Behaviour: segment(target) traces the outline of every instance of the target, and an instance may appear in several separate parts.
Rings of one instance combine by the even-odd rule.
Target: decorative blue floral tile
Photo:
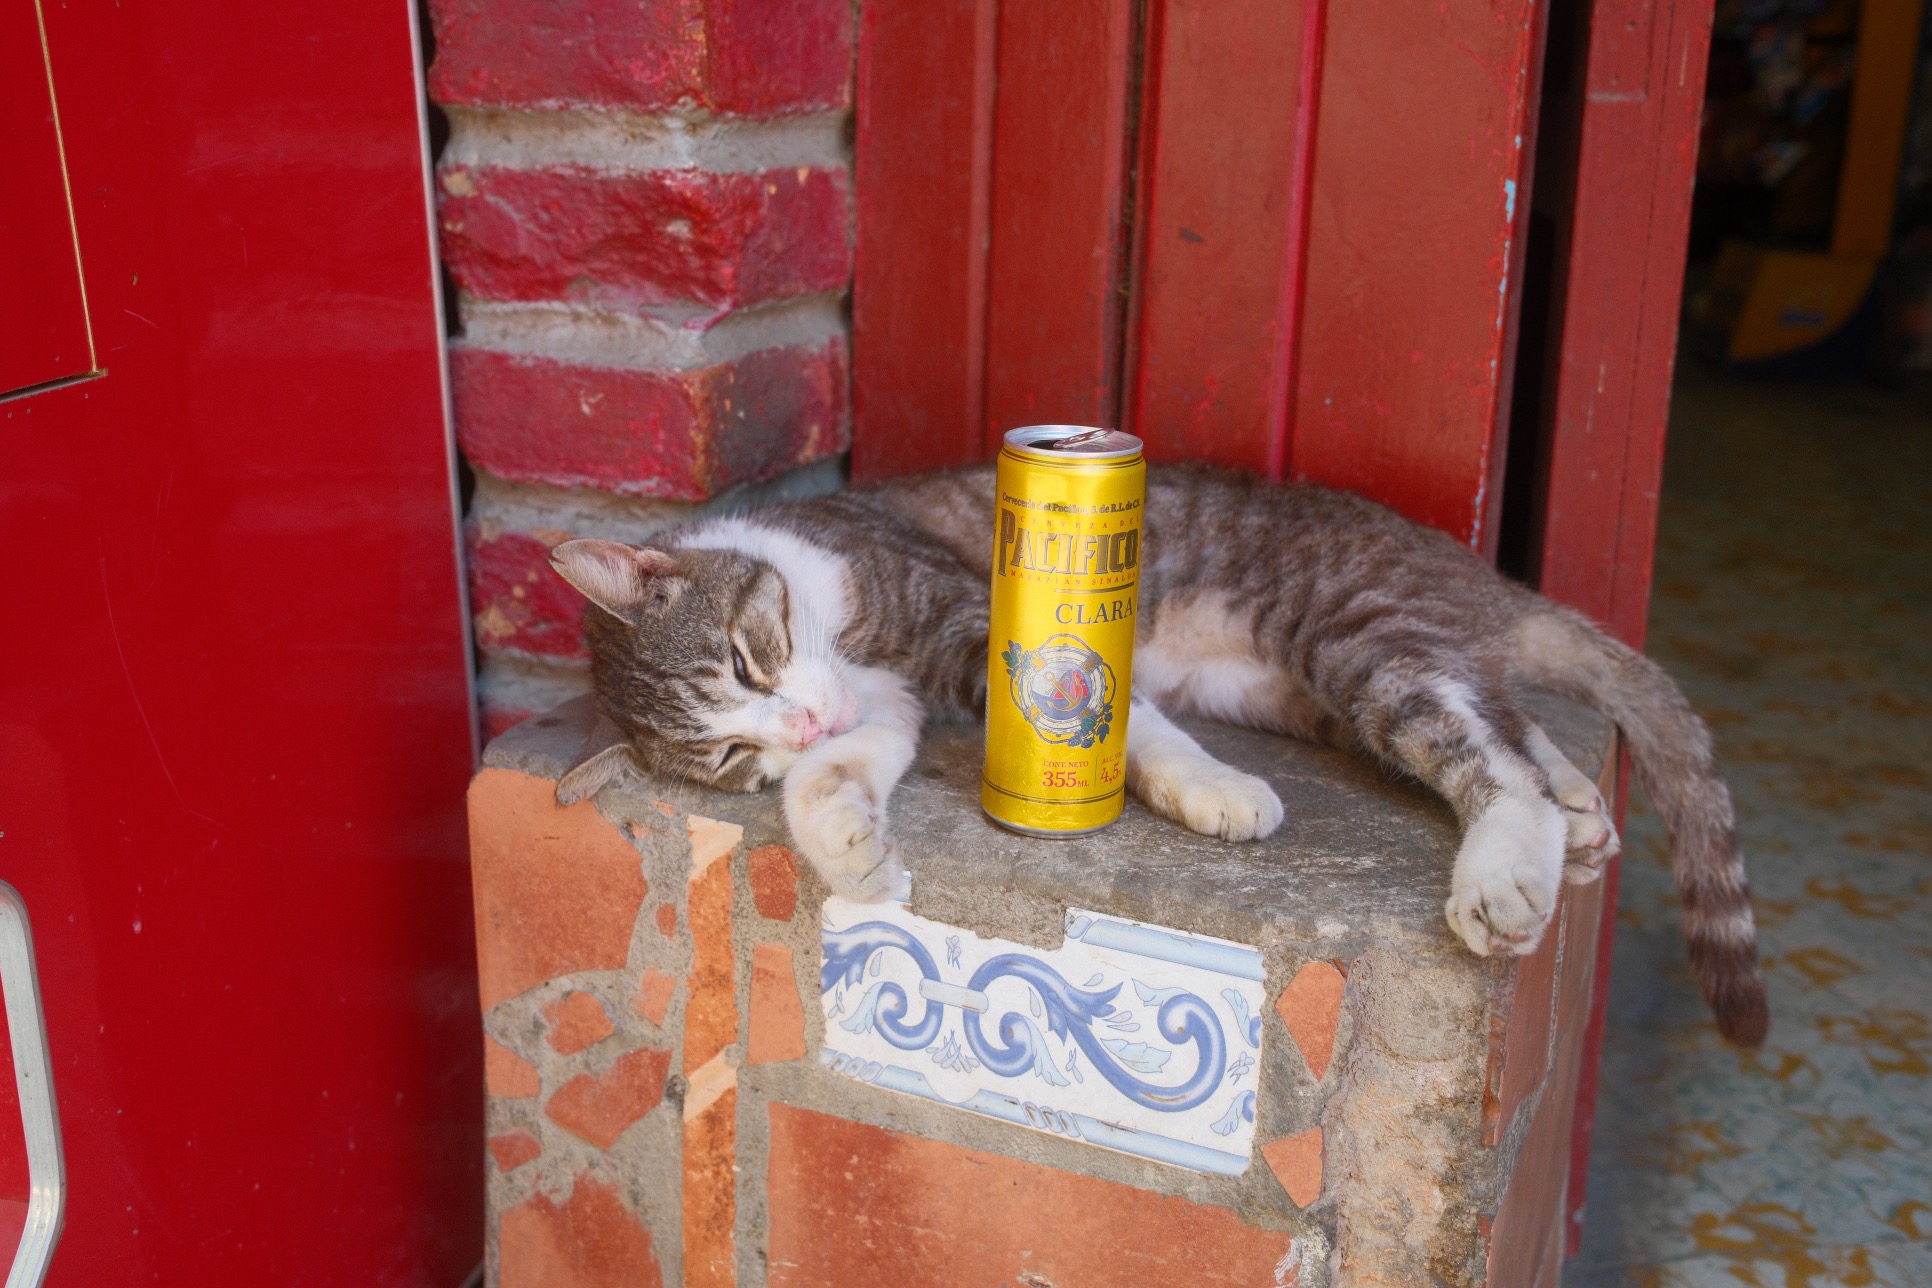
[[[903,904],[860,904],[833,897],[824,904],[822,982],[826,1040],[820,1059],[834,1071],[886,1088],[1098,1146],[1204,1172],[1238,1176],[1248,1168],[1253,1148],[1262,1024],[1262,959],[1255,947],[1085,911],[1069,911],[1064,946],[1047,952],[913,916]]]

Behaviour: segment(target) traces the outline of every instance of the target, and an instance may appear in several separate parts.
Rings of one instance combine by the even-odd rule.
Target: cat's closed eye
[[[734,643],[731,648],[731,653],[734,677],[743,685],[748,688],[757,688],[750,678],[746,661],[740,648]]]
[[[716,766],[717,771],[721,772],[743,755],[754,753],[757,749],[749,743],[738,742],[727,745],[718,758]]]

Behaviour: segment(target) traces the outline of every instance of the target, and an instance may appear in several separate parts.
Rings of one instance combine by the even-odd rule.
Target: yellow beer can
[[[1096,830],[1118,819],[1124,806],[1126,747],[1146,470],[1140,440],[1121,431],[1045,424],[1009,431],[998,458],[988,671],[987,736],[981,805],[994,821],[1017,832],[1066,837]]]

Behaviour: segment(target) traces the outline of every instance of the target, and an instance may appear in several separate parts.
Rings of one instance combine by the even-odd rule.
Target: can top
[[[1004,436],[1005,446],[1031,455],[1064,458],[1071,460],[1088,461],[1112,460],[1139,455],[1144,447],[1139,438],[1118,430],[1074,425],[1032,425],[1009,430]]]

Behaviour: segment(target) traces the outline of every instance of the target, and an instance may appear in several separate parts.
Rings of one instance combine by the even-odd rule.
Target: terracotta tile
[[[1055,1284],[1065,1288],[1139,1288],[1156,1283],[1277,1285],[1277,1269],[1295,1263],[1290,1235],[1249,1226],[1229,1211],[1048,1167],[773,1103],[769,1108],[770,1154],[767,1184],[770,1215],[768,1282],[773,1288],[903,1288],[907,1285]]]
[[[788,848],[781,845],[769,845],[753,849],[748,856],[749,878],[757,910],[761,916],[774,920],[789,921],[793,915],[797,901],[799,872],[796,857]]]
[[[732,933],[732,900],[731,867],[716,854],[701,870],[694,867],[687,898],[687,918],[694,946],[684,1021],[684,1069],[687,1075],[737,1040],[739,1021]],[[699,843],[694,839],[694,856]]]
[[[1324,1158],[1323,1129],[1316,1127],[1295,1135],[1280,1138],[1261,1146],[1262,1156],[1297,1206],[1305,1208],[1319,1198],[1322,1186]]]
[[[477,775],[469,790],[470,835],[481,1003],[484,1011],[555,976],[582,970],[618,969],[624,966],[632,931],[647,889],[637,851],[590,801],[567,807],[556,806],[552,780],[489,767]]]
[[[663,1024],[675,991],[676,977],[654,966],[650,966],[643,972],[636,995],[632,999],[631,1004],[634,1011],[654,1024]]]
[[[543,1012],[548,1028],[545,1041],[560,1054],[572,1054],[581,1051],[611,1035],[615,1031],[613,1023],[600,1002],[591,993],[574,991],[546,1005]]]
[[[486,1089],[491,1096],[508,1099],[527,1098],[539,1095],[541,1088],[538,1072],[530,1062],[492,1038],[485,1035],[485,1073]]]
[[[542,1152],[542,1145],[536,1137],[527,1131],[517,1130],[489,1137],[487,1144],[499,1170],[506,1172],[513,1170],[539,1157]]]
[[[1293,1037],[1312,1076],[1318,1081],[1324,1077],[1332,1060],[1345,980],[1341,971],[1327,961],[1308,962],[1297,973],[1277,1000],[1276,1009]]]
[[[648,1229],[624,1204],[616,1189],[583,1174],[576,1178],[570,1198],[559,1207],[540,1193],[502,1215],[499,1237],[500,1261],[496,1288],[662,1288],[663,1278]]]
[[[677,913],[675,908],[671,903],[667,902],[660,905],[656,911],[655,918],[656,925],[661,935],[667,938],[675,936],[677,929]]]
[[[627,1128],[658,1105],[662,1097],[671,1057],[669,1050],[646,1047],[624,1054],[603,1075],[582,1074],[566,1083],[552,1095],[544,1113],[568,1131],[607,1151]]]
[[[783,945],[761,943],[754,945],[747,1062],[752,1065],[800,1059],[806,1054],[804,1009],[795,980],[793,950]]]
[[[682,1217],[685,1288],[730,1288],[735,1283],[736,1159],[735,1148],[736,1086],[726,1086],[720,1095],[692,1111],[698,1097],[688,1098],[683,1137]]]

